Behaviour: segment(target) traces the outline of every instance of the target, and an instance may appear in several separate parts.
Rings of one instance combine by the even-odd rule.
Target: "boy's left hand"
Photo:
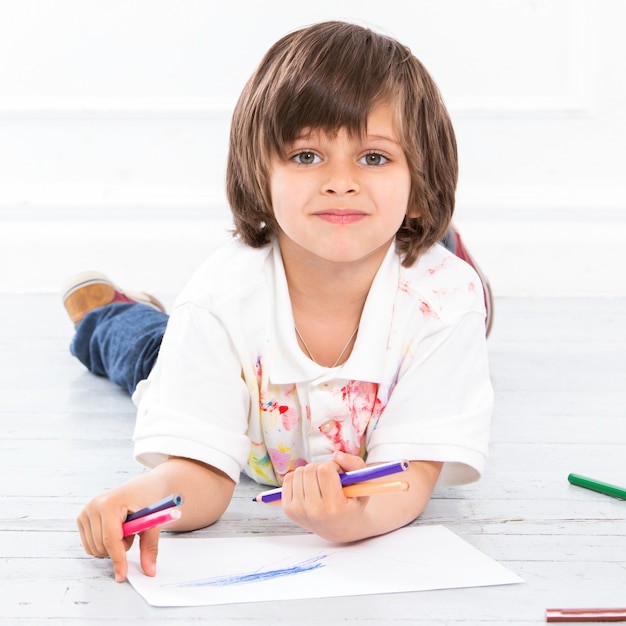
[[[410,461],[408,470],[402,474],[402,482],[409,482],[409,490],[400,492],[368,497],[346,497],[342,489],[339,473],[365,468],[365,462],[360,457],[336,451],[331,462],[314,463],[298,468],[286,476],[282,488],[282,506],[287,516],[302,527],[330,541],[337,542],[350,542],[386,533],[410,523],[420,515],[427,503],[441,471],[442,463],[434,461]]]
[[[349,498],[344,495],[339,477],[340,473],[362,468],[366,465],[361,457],[341,452],[334,452],[333,461],[322,463],[313,463],[300,467],[286,475],[282,487],[282,506],[286,515],[302,527],[332,541],[351,541],[353,530],[357,528],[369,497]]]

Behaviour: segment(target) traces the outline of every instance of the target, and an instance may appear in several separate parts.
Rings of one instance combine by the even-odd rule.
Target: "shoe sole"
[[[63,302],[72,322],[76,324],[82,320],[86,312],[115,302],[116,292],[122,295],[129,300],[149,306],[162,312],[166,312],[165,306],[157,299],[149,294],[138,292],[124,291],[116,287],[112,281],[105,275],[99,272],[87,271],[75,275],[66,280],[62,288]]]

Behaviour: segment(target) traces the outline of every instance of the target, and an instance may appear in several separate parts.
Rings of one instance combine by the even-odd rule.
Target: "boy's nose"
[[[359,185],[354,168],[347,164],[338,164],[329,169],[328,177],[323,184],[322,193],[334,195],[345,195],[358,193],[359,189]]]

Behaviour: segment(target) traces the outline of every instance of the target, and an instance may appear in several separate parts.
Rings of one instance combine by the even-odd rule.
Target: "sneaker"
[[[97,272],[84,272],[68,278],[63,288],[63,303],[72,322],[76,325],[83,320],[86,314],[95,309],[114,303],[142,303],[162,312],[166,311],[164,305],[151,295],[141,292],[124,291],[119,288],[105,275]]]
[[[457,230],[451,225],[441,243],[454,254],[468,263],[477,273],[481,281],[484,293],[486,313],[485,326],[486,324],[486,336],[489,336],[493,325],[494,305],[493,294],[488,279],[474,260],[467,250]]]

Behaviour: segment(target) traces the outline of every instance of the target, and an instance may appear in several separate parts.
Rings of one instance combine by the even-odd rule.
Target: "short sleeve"
[[[493,391],[490,379],[483,316],[479,312],[471,311],[453,323],[443,326],[410,347],[386,406],[368,441],[368,463],[381,462],[399,459],[444,461],[444,466],[438,483],[447,485],[467,483],[477,480],[483,472],[488,450],[489,428],[493,404]]]
[[[240,360],[223,325],[206,309],[191,302],[176,307],[172,313],[155,367],[150,376],[139,402],[134,439],[136,460],[151,468],[173,455],[191,458],[220,469],[237,482],[249,455],[250,444],[247,433],[250,396],[242,377]]]

